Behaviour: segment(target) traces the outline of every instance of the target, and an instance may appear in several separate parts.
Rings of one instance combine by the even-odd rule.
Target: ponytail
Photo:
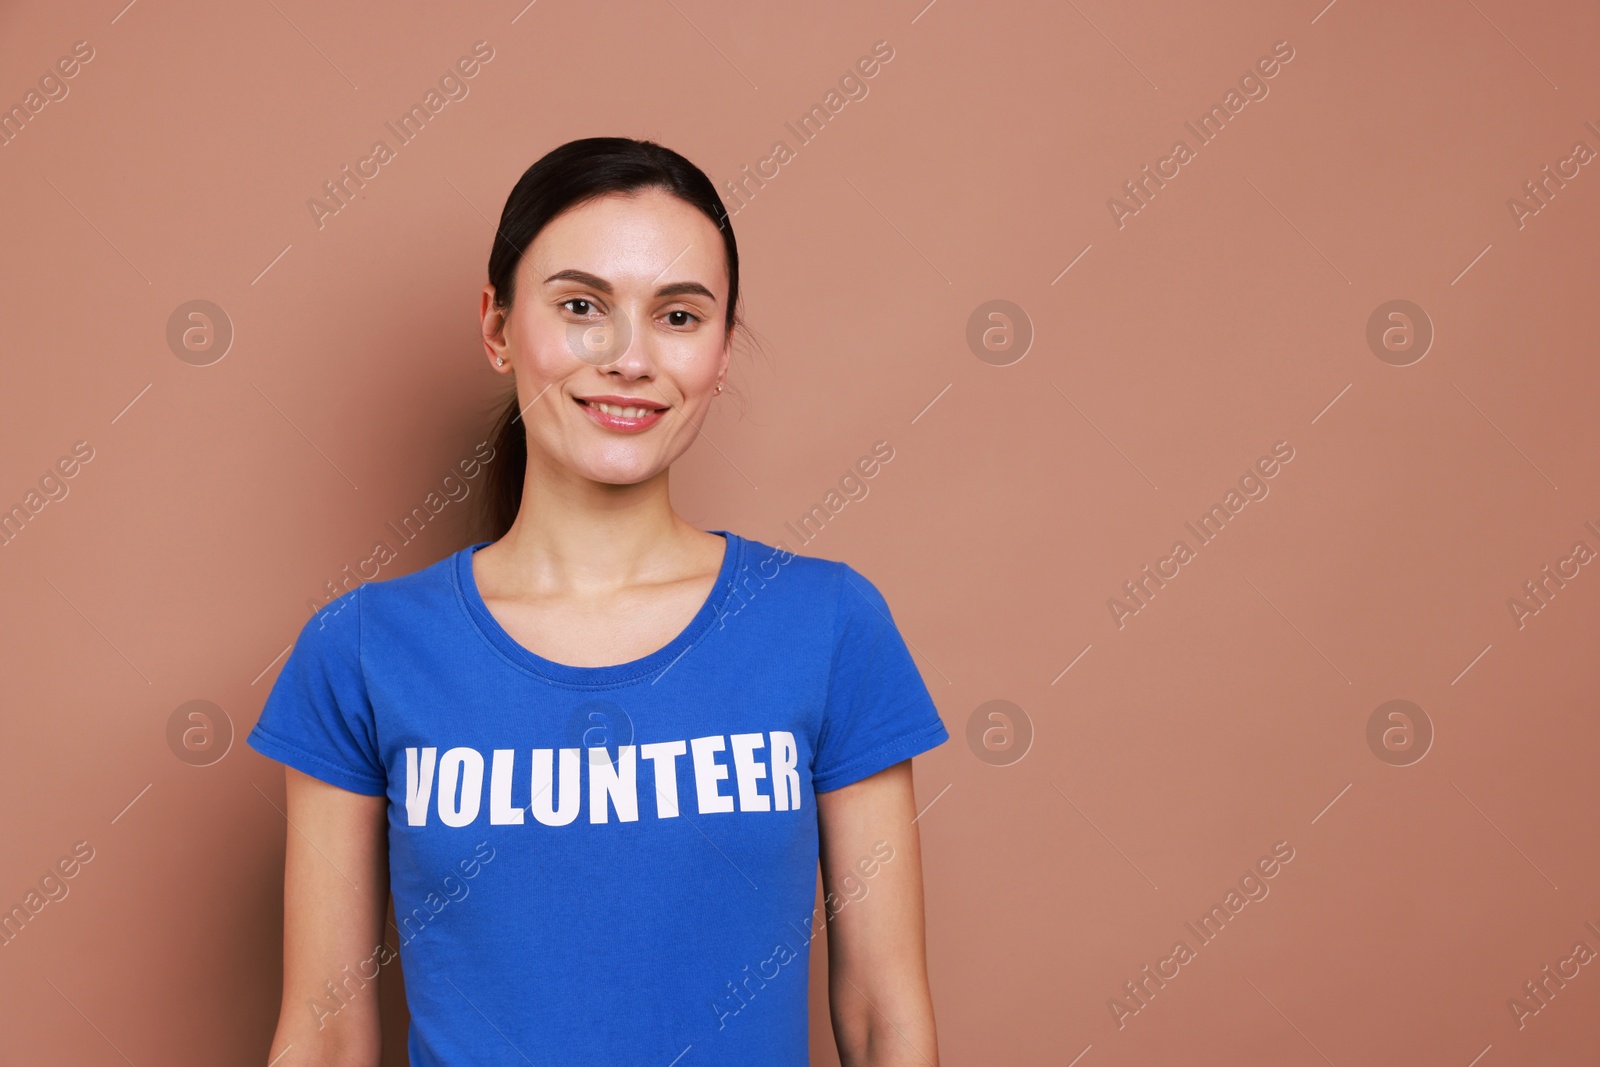
[[[514,388],[494,423],[490,438],[494,459],[486,466],[481,509],[482,540],[497,541],[509,531],[519,512],[526,467],[526,443],[525,430],[519,414],[518,398]]]

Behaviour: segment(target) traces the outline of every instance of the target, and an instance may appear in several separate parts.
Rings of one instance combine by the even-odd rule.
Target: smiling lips
[[[643,398],[608,395],[592,397],[573,397],[590,418],[604,428],[623,433],[639,432],[658,422],[666,410],[667,406]]]

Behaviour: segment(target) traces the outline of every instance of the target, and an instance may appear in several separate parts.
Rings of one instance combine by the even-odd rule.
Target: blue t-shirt
[[[825,915],[814,914],[818,842],[815,793],[840,788],[947,741],[948,733],[879,591],[849,565],[793,553],[717,529],[727,545],[715,587],[687,627],[662,649],[626,664],[581,668],[544,659],[516,642],[488,612],[473,580],[471,546],[411,575],[368,583],[333,600],[306,622],[247,742],[258,752],[349,791],[387,798],[390,881],[406,978],[410,1062],[417,1067],[508,1065],[807,1065],[809,941],[825,929]],[[369,979],[388,957],[360,969]]]

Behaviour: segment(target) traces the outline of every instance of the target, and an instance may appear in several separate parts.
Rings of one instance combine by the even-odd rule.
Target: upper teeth
[[[592,405],[607,414],[628,418],[638,418],[650,413],[651,409],[640,407],[624,407],[603,402],[591,401]]]

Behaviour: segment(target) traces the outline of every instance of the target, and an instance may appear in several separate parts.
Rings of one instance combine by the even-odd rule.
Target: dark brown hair
[[[684,156],[654,142],[617,137],[595,137],[569,141],[546,154],[524,172],[505,202],[488,263],[488,282],[494,286],[496,307],[509,311],[515,298],[515,273],[526,249],[541,230],[562,212],[604,195],[636,193],[651,188],[661,188],[703,212],[719,228],[724,244],[729,282],[725,328],[730,332],[742,324],[738,312],[739,284],[739,255],[729,216],[710,179]],[[491,441],[496,453],[487,467],[482,495],[480,524],[484,539],[497,540],[509,530],[520,508],[527,460],[525,432],[514,387],[493,426]]]

